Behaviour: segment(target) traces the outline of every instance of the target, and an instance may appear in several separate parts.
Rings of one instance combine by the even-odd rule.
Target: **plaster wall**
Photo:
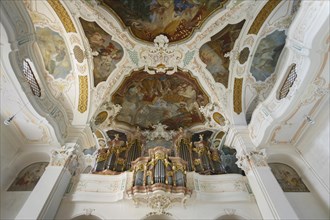
[[[6,190],[9,186],[11,182],[15,177],[17,173],[13,170],[12,163],[12,162],[18,153],[18,146],[20,145],[16,145],[16,140],[12,138],[10,129],[2,125],[2,120],[1,123],[1,135],[0,142],[1,146],[0,150],[1,160],[0,158],[1,164],[1,176],[0,180],[1,184],[1,191],[2,191]]]
[[[330,144],[329,135],[330,131],[329,126],[330,126],[329,119],[329,99],[327,99],[322,109],[314,120],[315,120],[315,124],[311,125],[307,131],[306,134],[298,144],[297,147],[298,150],[301,154],[306,163],[310,166],[310,168],[318,177],[320,182],[322,183],[329,193],[330,183],[329,185],[330,178],[329,165],[330,167],[329,160],[330,155],[329,150],[329,142]]]
[[[330,217],[330,213],[323,209],[320,200],[316,199],[313,195],[312,193],[308,193],[306,192],[302,193],[296,192],[292,192],[288,193],[284,193],[295,211],[299,218],[300,219],[329,219]]]
[[[29,196],[31,192],[30,191],[10,192],[4,191],[2,192],[1,193],[1,213],[0,218],[3,219],[14,219],[20,210],[23,206],[25,202]]]

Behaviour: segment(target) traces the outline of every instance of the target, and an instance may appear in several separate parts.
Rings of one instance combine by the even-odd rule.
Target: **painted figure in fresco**
[[[110,74],[115,68],[117,63],[119,62],[123,55],[123,51],[121,46],[110,38],[113,38],[106,32],[95,22],[90,22],[80,19],[83,28],[92,50],[94,66],[94,85],[95,87],[98,83],[106,80]]]
[[[276,65],[279,57],[283,49],[285,44],[286,36],[285,31],[280,31],[276,30],[261,40],[258,46],[253,59],[250,71],[257,81],[265,81],[275,70]]]
[[[43,174],[46,168],[49,163],[47,162],[39,162],[32,164],[23,169],[18,175],[15,180],[11,185],[8,190],[9,191],[32,191],[39,180]]]
[[[112,0],[108,0],[103,3],[117,13],[123,22],[137,38],[148,41],[152,41],[158,34],[165,34],[171,42],[174,41],[181,40],[188,36],[192,33],[193,29],[201,25],[202,21],[206,19],[212,12],[224,6],[221,4],[228,0],[152,0],[144,1],[128,0],[124,1]]]
[[[64,79],[71,71],[71,65],[70,60],[64,40],[58,33],[48,28],[41,28],[37,27],[36,30],[37,42],[43,57],[45,68],[55,79],[60,78]]]

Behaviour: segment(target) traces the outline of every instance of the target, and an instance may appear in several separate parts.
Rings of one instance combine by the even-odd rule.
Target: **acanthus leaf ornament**
[[[248,172],[254,165],[254,167],[258,167],[267,166],[267,161],[266,163],[267,157],[265,150],[266,149],[261,149],[263,150],[253,150],[247,153],[243,153],[243,154],[237,156],[237,163],[236,161],[237,166],[246,172]]]
[[[168,44],[169,41],[167,37],[163,35],[158,35],[154,40],[154,48],[142,48],[140,54],[141,60],[144,67],[144,71],[148,72],[149,74],[164,73],[168,75],[172,75],[174,73],[178,70],[178,65],[181,61],[183,57],[182,53],[175,47],[169,47]]]

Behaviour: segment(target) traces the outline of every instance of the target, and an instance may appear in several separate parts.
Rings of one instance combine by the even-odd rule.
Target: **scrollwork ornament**
[[[75,151],[75,150],[74,146],[69,145],[65,145],[60,149],[56,149],[51,151],[51,155],[50,166],[64,166],[67,164],[68,160],[68,159],[72,157]]]
[[[243,155],[238,155],[237,158],[238,159],[236,163],[238,167],[247,172],[251,169],[252,166],[257,167],[267,166],[267,161],[266,163],[267,157],[265,150],[266,149],[261,149],[263,150],[253,150],[247,153],[241,154]]]
[[[155,214],[166,214],[168,209],[171,208],[172,204],[171,198],[164,195],[158,194],[157,194],[148,198],[148,206],[154,210],[156,211],[152,213]]]
[[[180,52],[179,48],[175,47],[170,48],[168,45],[169,41],[167,37],[163,35],[158,35],[154,40],[154,48],[142,48],[140,53],[141,61],[144,66],[144,70],[150,74],[163,73],[170,75],[174,73],[178,70],[178,65],[181,61],[183,57],[182,53]]]

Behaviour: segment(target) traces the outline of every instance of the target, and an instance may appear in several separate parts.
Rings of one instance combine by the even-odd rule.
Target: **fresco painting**
[[[143,1],[131,0],[120,1],[116,0],[103,0],[102,5],[108,10],[114,12],[118,16],[125,26],[129,28],[132,34],[139,39],[152,42],[156,36],[162,34],[167,36],[170,42],[178,41],[190,37],[195,28],[199,28],[208,17],[214,12],[223,8],[228,1],[229,0],[147,0]]]
[[[72,68],[71,67],[70,59],[67,47],[66,46],[64,40],[58,33],[54,31],[49,28],[44,28],[36,27],[37,42],[42,55],[45,67],[49,74],[53,76],[56,79],[60,78],[64,79],[70,72]]]
[[[38,162],[30,165],[23,169],[18,175],[14,181],[9,188],[8,191],[32,191],[37,183],[44,172],[49,163],[47,162]]]
[[[272,33],[261,40],[258,46],[253,59],[250,71],[254,77],[258,81],[265,81],[275,70],[276,65],[283,48],[284,48],[286,38],[285,31],[279,31],[277,30]]]
[[[309,192],[308,188],[306,186],[301,179],[296,171],[291,167],[285,164],[279,163],[268,163],[269,166],[276,179],[284,192]]]
[[[114,69],[116,68],[116,64],[122,59],[123,55],[123,48],[116,42],[110,39],[113,37],[107,33],[95,22],[89,22],[84,20],[80,18],[80,21],[93,53],[94,71],[93,69],[94,81],[94,85],[95,87],[101,82],[106,80]]]
[[[229,67],[230,61],[229,57],[225,57],[225,54],[229,52],[233,49],[236,39],[238,38],[245,21],[244,20],[236,24],[228,25],[222,30],[212,37],[210,41],[206,43],[200,48],[199,55],[201,59],[206,65],[207,70],[211,73],[213,77],[216,82],[221,83],[226,87],[228,86],[229,72]]]
[[[169,130],[176,130],[180,127],[187,127],[204,122],[204,117],[199,110],[199,106],[205,106],[210,100],[200,87],[196,80],[187,73],[179,71],[171,75],[161,74],[151,75],[141,71],[136,72],[132,73],[130,77],[126,78],[120,87],[112,97],[112,102],[115,104],[120,104],[122,108],[116,119],[117,121],[126,123],[129,125],[138,126],[143,129],[151,129],[153,125],[160,123],[167,125]]]

